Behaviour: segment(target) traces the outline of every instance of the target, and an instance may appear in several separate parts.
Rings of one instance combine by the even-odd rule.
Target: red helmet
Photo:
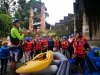
[[[7,45],[8,43],[9,42],[6,41],[2,42],[2,45]]]

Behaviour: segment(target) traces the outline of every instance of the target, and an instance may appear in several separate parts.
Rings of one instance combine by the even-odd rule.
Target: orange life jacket
[[[32,50],[33,48],[33,42],[26,42],[26,45],[24,46],[24,50],[27,52]]]
[[[41,50],[42,48],[42,43],[40,42],[35,42],[35,50]]]
[[[59,47],[60,46],[59,42],[61,41],[54,41],[54,47]]]
[[[76,49],[77,44],[77,40],[75,39],[74,38],[73,45]]]
[[[78,44],[77,44],[76,48],[75,53],[77,56],[78,57],[83,57],[84,59],[85,55],[85,51],[81,49],[84,48],[84,43],[80,43]]]
[[[48,45],[48,40],[42,40],[42,44],[44,45]]]
[[[63,49],[67,49],[68,47],[68,43],[70,43],[66,40],[67,41],[63,41],[62,40],[61,45]],[[65,44],[64,45],[64,43],[65,43]]]

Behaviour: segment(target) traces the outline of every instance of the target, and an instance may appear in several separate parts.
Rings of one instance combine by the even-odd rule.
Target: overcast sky
[[[49,14],[49,16],[46,20],[47,22],[51,24],[55,24],[55,22],[59,22],[60,19],[63,19],[63,17],[68,15],[68,13],[73,13],[73,4],[74,0],[42,0],[42,2],[44,2],[46,7],[47,7],[48,10],[47,10]]]

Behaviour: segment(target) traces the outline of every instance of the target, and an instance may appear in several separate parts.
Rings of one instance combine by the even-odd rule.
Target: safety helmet
[[[57,35],[55,38],[59,38]]]
[[[76,36],[73,34],[71,34],[71,37]]]
[[[43,38],[46,38],[46,35],[44,35]]]
[[[19,19],[15,19],[11,22],[13,23],[20,22],[20,20]]]
[[[38,40],[42,40],[42,37],[39,37]]]
[[[30,41],[30,38],[28,37],[25,38],[26,41]]]
[[[65,36],[61,37],[64,39],[67,39],[67,37]]]
[[[82,32],[79,32],[79,35],[82,35]]]
[[[30,37],[30,41],[31,40],[34,38]]]
[[[8,43],[9,42],[6,41],[2,42],[2,45],[7,45]]]

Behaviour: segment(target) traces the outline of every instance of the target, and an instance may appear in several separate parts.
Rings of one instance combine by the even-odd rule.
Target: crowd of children
[[[40,36],[38,34],[34,37],[36,38],[34,39],[31,37],[26,37],[24,41],[22,41],[22,47],[25,60],[25,62],[31,60],[33,57],[42,52],[47,52],[45,51],[49,50],[56,52],[57,51],[63,53],[68,59],[73,58],[75,59],[74,68],[74,72],[76,72],[76,70],[77,70],[79,63],[82,68],[82,72],[84,69],[84,63],[85,55],[87,51],[91,50],[91,49],[87,42],[88,42],[86,38],[81,34],[83,33],[75,33],[77,34],[72,34],[68,37],[66,36],[62,36],[62,38],[60,38],[57,36],[55,36],[55,37],[51,35],[47,36],[46,35]],[[2,75],[4,69],[4,72],[6,72],[8,60],[11,54],[10,53],[10,47],[6,45],[9,43],[5,42],[1,42],[0,40],[0,51],[1,67],[1,75]]]

